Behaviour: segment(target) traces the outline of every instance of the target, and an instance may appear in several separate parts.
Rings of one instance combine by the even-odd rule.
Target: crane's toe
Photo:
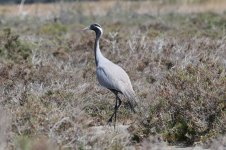
[[[109,123],[109,126],[112,122],[112,116],[107,122],[108,125]]]

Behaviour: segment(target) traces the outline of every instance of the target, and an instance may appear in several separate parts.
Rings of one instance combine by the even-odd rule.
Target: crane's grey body
[[[96,65],[96,70],[97,78],[100,84],[105,87],[109,89],[112,89],[120,92],[123,94],[125,94],[130,91],[133,92],[132,86],[128,75],[126,73],[121,67],[113,63],[107,59],[105,57],[101,62],[99,62],[97,67]]]
[[[121,100],[118,96],[118,93],[125,95],[128,100],[130,106],[133,111],[136,104],[135,98],[135,94],[130,81],[129,77],[125,71],[119,66],[115,64],[103,56],[100,50],[99,45],[99,40],[103,32],[102,28],[97,24],[93,24],[89,26],[91,27],[85,28],[95,31],[96,35],[95,45],[94,50],[95,54],[96,70],[97,79],[101,85],[110,90],[116,95],[116,101],[115,110],[110,119],[109,118],[109,122],[112,122],[112,119],[115,114],[115,123],[116,121],[116,115],[117,111],[121,104]],[[117,101],[119,102],[117,105]]]

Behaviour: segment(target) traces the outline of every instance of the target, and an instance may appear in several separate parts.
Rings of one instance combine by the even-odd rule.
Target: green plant
[[[2,31],[1,30],[0,37],[0,57],[5,58],[3,59],[9,60],[15,62],[19,62],[28,61],[31,55],[31,52],[30,45],[27,44],[29,43],[23,42],[20,40],[19,39],[19,35],[16,34],[12,32],[10,28],[7,28]]]

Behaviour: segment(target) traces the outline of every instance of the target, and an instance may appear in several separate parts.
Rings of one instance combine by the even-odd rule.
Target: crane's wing
[[[109,89],[113,89],[119,91],[128,98],[131,107],[134,111],[133,107],[135,107],[136,103],[135,93],[134,93],[131,82],[128,75],[127,74],[121,67],[111,62],[105,62],[105,64],[103,65],[98,66],[96,71],[98,80],[101,85]]]
[[[105,87],[109,89],[113,89],[117,90],[116,87],[115,82],[112,80],[111,75],[109,77],[109,73],[105,71],[108,71],[106,70],[105,69],[101,67],[97,67],[96,74],[97,72],[97,78],[100,84]]]
[[[105,87],[109,89],[112,89],[123,92],[124,89],[127,88],[131,88],[132,86],[129,78],[125,71],[120,67],[119,66],[112,63],[109,63],[103,66],[98,66],[96,71],[97,75],[97,78],[100,84]]]

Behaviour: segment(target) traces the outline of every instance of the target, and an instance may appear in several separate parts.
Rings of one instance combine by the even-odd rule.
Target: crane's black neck
[[[101,31],[97,29],[98,30],[94,30],[96,34],[95,45],[94,46],[95,60],[96,66],[98,66],[98,60],[99,62],[98,58],[98,54],[99,56],[101,54],[99,46],[99,40],[101,36]]]

